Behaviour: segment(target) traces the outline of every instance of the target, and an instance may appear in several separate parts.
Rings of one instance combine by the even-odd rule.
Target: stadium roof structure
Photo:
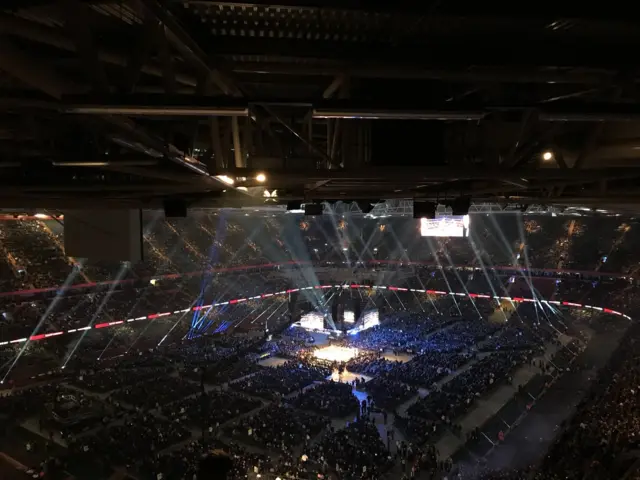
[[[640,115],[638,66],[629,53],[640,47],[640,22],[631,3],[609,9],[601,4],[572,5],[544,0],[527,5],[512,2],[340,0],[217,1],[191,0],[5,0],[0,17],[0,207],[80,208],[85,207],[155,207],[168,198],[196,206],[238,206],[301,200],[449,199],[464,195],[483,202],[635,209],[640,202]]]

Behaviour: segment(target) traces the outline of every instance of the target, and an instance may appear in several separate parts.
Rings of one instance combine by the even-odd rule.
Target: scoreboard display
[[[435,219],[420,218],[420,232],[422,237],[467,237],[469,233],[470,221],[469,215],[459,216],[444,215],[436,217]]]

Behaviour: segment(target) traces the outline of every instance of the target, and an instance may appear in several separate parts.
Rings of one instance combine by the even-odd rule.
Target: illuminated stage
[[[323,348],[319,349],[314,352],[314,356],[317,358],[330,361],[341,362],[346,362],[351,359],[357,356],[359,352],[358,348],[353,348],[334,346],[330,346]]]

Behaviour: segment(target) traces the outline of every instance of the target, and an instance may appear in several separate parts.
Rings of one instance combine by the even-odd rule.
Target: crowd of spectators
[[[211,364],[212,365],[205,365],[198,361],[198,367],[188,366],[190,367],[182,367],[180,371],[181,375],[192,380],[200,381],[204,381],[211,384],[222,384],[245,377],[248,377],[263,370],[249,354],[238,357],[234,356]]]
[[[529,360],[531,353],[520,351],[500,352],[479,359],[467,370],[456,376],[440,388],[421,398],[407,410],[408,415],[419,417],[432,421],[449,425],[453,425],[454,420],[458,418],[472,407],[476,400],[493,388],[497,386],[499,382],[507,380],[517,367]]]
[[[256,322],[265,334],[290,318],[284,296],[207,309],[183,322],[180,311],[197,301],[204,303],[286,290],[292,282],[283,276],[266,276],[260,272],[245,274],[204,274],[148,281],[161,273],[184,274],[212,267],[267,263],[265,246],[247,240],[252,220],[222,215],[199,215],[197,221],[160,221],[145,237],[148,260],[137,266],[74,261],[62,255],[60,231],[48,222],[19,220],[0,224],[0,241],[8,262],[0,262],[4,290],[55,287],[69,278],[75,283],[114,279],[121,268],[122,286],[72,291],[60,296],[8,297],[1,299],[0,338],[29,337],[40,322],[42,332],[76,329],[86,325],[165,312],[171,313],[156,322],[173,335],[161,349],[156,341],[139,359],[129,354],[111,363],[98,361],[105,348],[121,344],[116,328],[90,334],[64,380],[79,388],[109,396],[102,407],[89,395],[77,391],[73,402],[63,399],[65,385],[37,386],[0,397],[0,411],[15,421],[56,411],[63,400],[72,405],[66,412],[71,416],[96,405],[98,421],[82,432],[61,426],[71,457],[125,467],[145,478],[191,478],[203,450],[222,444],[234,458],[233,478],[245,478],[247,472],[298,475],[304,471],[330,473],[346,480],[378,479],[400,462],[403,474],[410,474],[409,464],[428,472],[440,467],[429,444],[447,428],[456,431],[456,421],[473,407],[475,401],[509,378],[520,365],[529,362],[563,328],[562,321],[540,320],[541,313],[526,304],[513,313],[508,324],[486,321],[496,309],[495,301],[400,292],[381,292],[382,325],[352,336],[341,343],[366,350],[345,364],[348,371],[374,378],[356,387],[370,395],[377,407],[391,411],[424,388],[428,390],[404,415],[396,415],[396,426],[425,448],[398,444],[393,455],[366,414],[344,429],[331,428],[327,417],[344,417],[359,410],[351,385],[325,381],[331,373],[331,365],[305,359],[312,346],[306,333],[295,328],[264,342],[265,336],[248,336],[232,330]],[[537,478],[583,478],[588,469],[593,478],[620,478],[617,459],[638,447],[635,411],[640,410],[636,336],[630,335],[575,417],[565,426]],[[536,249],[528,258],[536,266],[589,266],[602,271],[613,264],[620,272],[635,262],[625,245],[636,236],[635,229],[613,232],[608,260],[585,253],[587,220],[581,220],[571,230],[525,227]],[[497,270],[485,275],[472,268],[462,271],[424,267],[403,282],[409,288],[463,291],[502,295],[509,291],[511,279]],[[624,309],[636,302],[635,285],[627,279],[592,279],[563,277],[549,293],[559,298]],[[286,256],[285,230],[301,231],[305,242],[316,242],[320,220],[312,219],[307,231],[291,220],[264,218],[259,220]],[[471,266],[474,260],[462,240],[442,240],[423,260],[451,258]],[[499,253],[487,223],[480,222],[479,234],[484,240],[481,255],[486,259],[502,259],[507,266],[518,260]],[[273,452],[277,455],[250,453],[238,445],[219,442],[222,435]],[[289,360],[279,367],[260,367],[256,360],[266,352]],[[316,257],[326,265],[335,260],[330,243]],[[210,439],[195,443],[189,426],[206,430]],[[47,355],[69,350],[69,345],[52,340]],[[18,350],[5,344],[0,356],[7,365]],[[560,372],[571,365],[560,353],[551,363]],[[413,357],[405,363],[388,359],[400,351]],[[386,258],[388,243],[377,243],[378,258]],[[546,236],[557,237],[543,254]],[[498,478],[523,478],[520,470]],[[181,442],[188,443],[172,452],[164,449]],[[279,314],[263,316],[267,304]],[[204,392],[202,382],[217,386]],[[226,237],[214,235],[224,227]],[[35,355],[31,345],[24,356]]]
[[[503,324],[487,322],[480,319],[471,318],[462,320],[454,324],[449,328],[445,330],[441,330],[429,337],[424,346],[424,351],[457,352],[465,350],[499,331],[503,326]]]
[[[340,430],[330,429],[320,441],[312,447],[308,455],[311,461],[318,463],[325,474],[331,472],[335,473],[337,477],[346,480],[379,480],[393,466],[392,457],[382,441],[375,424],[364,418],[361,419]]]
[[[423,348],[426,338],[433,332],[447,324],[454,321],[450,318],[435,314],[429,315],[423,313],[397,312],[389,315],[384,320],[384,326],[377,326],[361,332],[349,341],[355,347],[370,350],[376,350],[387,349],[401,351],[418,351]]]
[[[7,255],[7,262],[13,274],[3,278],[4,287],[33,288],[63,284],[72,269],[71,264],[64,255],[61,245],[57,244],[56,240],[44,223],[36,221],[25,221],[18,220],[1,222],[0,239]],[[76,283],[82,283],[81,279]]]
[[[121,424],[115,424],[92,435],[78,438],[73,438],[67,443],[71,455],[96,459],[109,464],[129,467],[134,471],[140,470],[148,459],[153,459],[160,451],[173,444],[178,443],[191,437],[191,432],[176,422],[171,422],[145,412],[138,412],[124,418]]]
[[[0,396],[0,410],[2,414],[14,419],[21,420],[32,415],[39,415],[48,408],[46,406],[53,403],[57,397],[63,390],[58,384],[47,384],[19,390],[9,395]]]
[[[312,439],[330,423],[327,418],[298,411],[285,404],[281,405],[273,404],[252,416],[243,418],[225,429],[227,434],[232,437],[250,444],[260,446],[275,452],[300,452],[300,446],[303,452],[310,444]]]
[[[341,264],[346,258],[332,246],[339,243],[339,237],[327,239],[327,233],[336,231],[326,218],[306,219],[301,223],[284,216],[249,216],[212,212],[196,212],[188,220],[162,219],[161,212],[146,212],[145,261],[132,265],[110,264],[106,262],[80,261],[82,275],[93,281],[113,280],[119,275],[124,279],[146,278],[164,273],[184,273],[200,271],[205,268],[270,263],[266,253],[274,248],[288,254],[286,236],[298,235],[314,255],[314,260],[326,263]],[[631,246],[639,233],[629,220],[615,217],[607,218],[538,217],[524,220],[516,215],[503,215],[496,218],[474,217],[475,250],[465,238],[438,239],[435,248],[412,252],[413,260],[444,264],[473,265],[479,256],[492,265],[512,265],[516,259],[523,263],[526,257],[522,254],[515,258],[497,237],[515,246],[526,241],[528,267],[626,272],[636,267],[639,260]],[[62,248],[64,241],[61,225],[56,220],[20,219],[3,221],[0,227],[0,238],[8,258],[3,268],[12,275],[2,276],[6,291],[34,286],[40,288],[63,284],[74,265],[65,257]],[[396,243],[392,235],[374,235],[366,219],[354,217],[346,221],[373,240],[366,250],[377,253],[372,259],[395,258]],[[256,221],[267,236],[262,242],[247,241],[250,232],[256,228]],[[386,219],[389,224],[406,222],[406,219]],[[84,283],[86,279],[78,278],[73,283]]]
[[[123,388],[112,393],[111,398],[127,404],[140,406],[147,410],[158,409],[164,405],[179,401],[181,399],[195,394],[200,391],[200,386],[196,383],[165,375],[160,382],[157,378],[144,382],[138,382],[134,384],[128,385]]]
[[[294,360],[276,367],[263,369],[254,375],[249,376],[243,379],[230,383],[230,388],[252,395],[265,398],[279,398],[301,390],[314,382],[323,380],[331,374],[331,370],[328,368],[300,360]]]
[[[553,337],[552,329],[537,326],[535,323],[528,323],[522,326],[517,326],[510,322],[510,325],[497,334],[491,337],[482,343],[480,350],[485,351],[510,350],[539,350],[545,342],[551,341]]]
[[[146,471],[146,478],[153,480],[160,478],[171,480],[184,478],[189,480],[197,475],[200,463],[205,453],[216,448],[224,448],[234,460],[233,470],[229,474],[229,480],[237,480],[246,477],[247,471],[253,471],[253,467],[265,463],[264,455],[253,455],[249,452],[236,445],[228,445],[213,441],[205,441],[200,440],[191,442],[181,449],[159,456],[155,462],[148,464]]]
[[[348,371],[370,376],[375,376],[390,371],[396,366],[402,363],[401,361],[391,361],[381,355],[380,351],[369,352],[371,351],[363,351],[353,358],[346,362],[346,367]]]
[[[395,378],[405,383],[419,387],[429,388],[436,382],[450,374],[471,360],[470,355],[465,353],[442,353],[435,351],[420,354],[415,356],[408,362],[399,365],[391,372]]]
[[[621,461],[627,453],[637,450],[640,445],[638,431],[640,424],[637,413],[640,409],[640,360],[637,354],[640,330],[636,324],[630,329],[608,364],[600,373],[590,392],[578,407],[577,412],[568,423],[562,426],[562,432],[548,454],[544,462],[540,477],[551,478],[581,479],[588,475],[592,478],[607,480],[623,477]]]
[[[352,393],[352,385],[325,381],[333,366],[299,356],[278,367],[256,367],[257,354],[246,352],[256,345],[245,336],[223,336],[211,342],[193,342],[119,360],[114,366],[102,369],[90,368],[69,378],[77,385],[88,390],[107,393],[109,408],[119,407],[122,402],[135,410],[118,409],[119,415],[105,415],[107,426],[87,435],[65,434],[72,457],[80,461],[102,459],[112,465],[121,465],[141,476],[162,473],[165,479],[195,471],[202,444],[193,441],[174,451],[164,452],[171,445],[192,439],[191,427],[206,431],[211,443],[222,435],[273,452],[259,455],[226,444],[234,453],[236,478],[242,478],[242,471],[286,472],[317,471],[355,479],[377,478],[395,465],[406,475],[446,468],[441,461],[436,461],[429,445],[447,429],[457,430],[456,420],[470,410],[477,399],[510,377],[518,366],[529,361],[543,340],[552,339],[545,328],[540,335],[532,335],[525,325],[500,328],[485,320],[456,318],[422,338],[422,349],[407,362],[386,360],[379,348],[361,353],[345,365],[348,370],[358,370],[375,378],[356,387],[370,395],[369,404],[390,412],[417,393],[418,386],[430,391],[410,407],[406,415],[395,415],[395,425],[420,447],[399,443],[392,453],[369,420],[369,410],[347,429],[331,430],[328,417],[342,417],[358,412],[358,402]],[[394,336],[397,325],[393,320],[377,328],[376,337],[383,343],[385,335]],[[402,327],[418,333],[422,314],[404,318]],[[218,386],[203,393],[200,383],[210,371]],[[466,348],[442,348],[450,331],[452,344],[470,341]],[[436,383],[463,367],[467,368],[442,385]],[[258,370],[243,377],[243,363]],[[19,415],[20,401],[6,407]],[[293,335],[282,337],[286,341],[307,341]],[[126,437],[132,448],[117,447]],[[483,344],[487,351],[469,348],[473,344]],[[181,379],[188,370],[194,374],[191,380]],[[254,396],[276,401],[269,406]],[[558,368],[564,368],[563,358],[557,357]],[[392,350],[383,353],[393,359]],[[230,380],[229,389],[221,379]],[[232,372],[221,378],[219,372]],[[353,459],[355,450],[362,453]],[[326,434],[313,441],[324,430]]]
[[[144,477],[145,480],[157,480],[159,473],[164,480],[174,480],[191,479],[197,473],[204,454],[213,451],[225,451],[232,461],[232,466],[226,480],[245,480],[249,475],[253,475],[257,478],[281,478],[285,479],[302,478],[308,478],[313,471],[311,465],[307,465],[299,459],[286,454],[275,455],[253,452],[233,442],[225,442],[215,439],[208,438],[204,440],[193,441],[182,448],[159,456],[155,462],[150,463]]]
[[[220,390],[210,390],[201,395],[195,395],[175,402],[168,406],[162,407],[161,412],[166,417],[173,420],[207,429],[216,428],[227,421],[261,407],[263,403],[258,400],[230,391]]]
[[[393,372],[380,374],[372,380],[366,383],[363,389],[372,396],[376,403],[385,409],[392,410],[399,405],[416,395],[418,391],[416,387],[403,383],[395,379]]]
[[[293,399],[292,404],[297,408],[332,417],[345,417],[358,411],[359,407],[359,402],[353,394],[351,385],[346,383],[341,383],[330,381],[326,383],[322,383],[306,390],[301,394]]]
[[[83,373],[71,379],[72,384],[87,390],[100,393],[105,393],[120,389],[128,385],[135,385],[140,383],[152,381],[158,378],[165,378],[167,374],[171,371],[171,367],[165,366],[157,366],[153,367],[129,365],[125,367],[113,368],[106,368],[102,370],[91,370]]]
[[[75,436],[82,434],[109,423],[124,413],[123,409],[112,408],[97,398],[77,390],[73,390],[61,387],[52,402],[47,405],[47,410],[39,419],[39,426],[43,429],[59,431],[63,440]]]
[[[305,339],[286,337],[275,339],[265,343],[264,350],[273,355],[285,358],[297,358],[302,351],[309,348],[307,340]]]

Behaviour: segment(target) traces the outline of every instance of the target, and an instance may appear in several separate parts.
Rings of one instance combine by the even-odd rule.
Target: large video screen
[[[309,330],[324,330],[324,318],[322,314],[318,312],[314,311],[302,315],[299,323],[302,328]]]
[[[365,330],[380,324],[379,319],[379,314],[378,310],[369,310],[364,312],[363,317],[363,330]]]
[[[421,236],[428,237],[467,237],[468,235],[470,224],[470,219],[469,215],[459,216],[443,215],[434,219],[420,218],[420,228]]]

